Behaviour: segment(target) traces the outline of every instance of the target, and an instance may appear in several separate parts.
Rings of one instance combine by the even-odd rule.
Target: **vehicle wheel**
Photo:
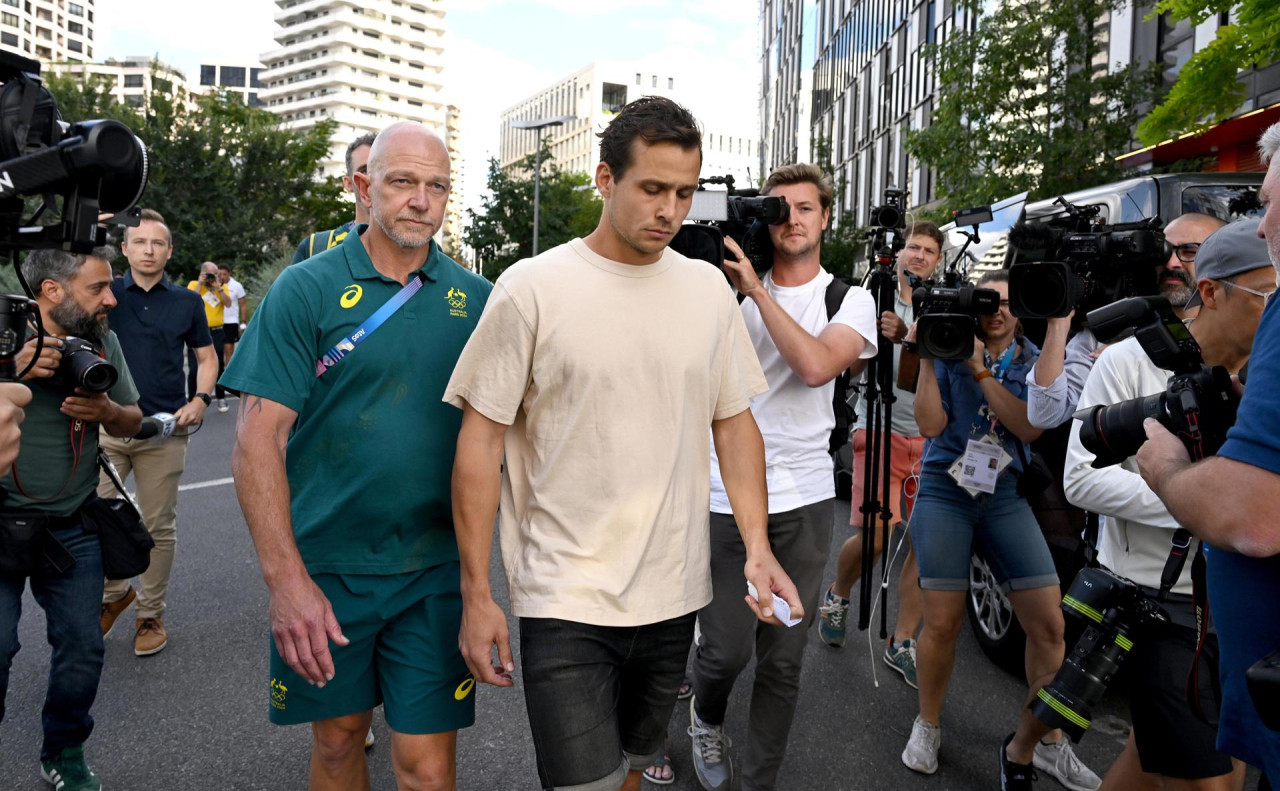
[[[970,562],[970,581],[966,607],[973,633],[983,652],[998,666],[1018,676],[1024,675],[1025,635],[1016,618],[1008,598],[1001,592],[987,563],[974,553]]]

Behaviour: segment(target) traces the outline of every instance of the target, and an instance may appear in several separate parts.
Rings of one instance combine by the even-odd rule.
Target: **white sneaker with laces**
[[[218,398],[218,411],[221,413],[225,413],[229,411],[229,407],[225,398]]]
[[[1102,785],[1099,776],[1082,763],[1074,753],[1068,738],[1064,736],[1061,740],[1054,744],[1037,743],[1033,753],[1033,764],[1035,768],[1048,774],[1070,791],[1094,791]]]
[[[938,766],[937,758],[940,745],[940,726],[929,723],[916,716],[908,743],[901,756],[902,761],[907,768],[920,773],[929,774],[936,773]]]
[[[695,700],[690,698],[690,716],[691,724],[688,729],[688,733],[691,738],[692,756],[696,776],[701,787],[707,791],[727,791],[732,787],[734,776],[733,764],[727,748],[731,746],[730,738],[725,735],[723,725],[712,725],[704,722],[696,715]]]

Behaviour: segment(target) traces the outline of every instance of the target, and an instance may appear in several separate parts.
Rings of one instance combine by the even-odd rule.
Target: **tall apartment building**
[[[461,223],[465,198],[464,186],[466,172],[461,143],[461,110],[456,104],[449,104],[446,109],[446,126],[444,138],[451,162],[451,191],[447,202],[444,223],[438,242],[447,254],[457,258],[462,252]]]
[[[342,175],[345,146],[362,134],[378,131],[397,120],[421,121],[445,137],[447,109],[443,97],[443,43],[445,16],[445,0],[276,0],[277,48],[262,55],[261,89],[257,93],[265,108],[281,116],[287,127],[304,130],[328,118],[337,122],[331,154],[323,164],[322,175]]]
[[[179,90],[187,87],[185,75],[173,67],[147,56],[130,56],[119,60],[111,59],[98,63],[58,62],[44,64],[44,73],[79,75],[93,75],[110,86],[112,97],[118,102],[141,108],[153,91],[172,96],[178,95]]]
[[[550,137],[552,158],[561,169],[577,173],[593,174],[599,161],[598,134],[626,103],[642,96],[658,94],[686,105],[703,125],[703,177],[733,175],[739,187],[758,183],[758,142],[753,128],[711,112],[706,98],[712,87],[709,82],[699,86],[691,75],[681,75],[642,63],[600,61],[588,65],[502,111],[498,159],[500,167],[506,170],[536,150],[540,138]],[[574,119],[562,125],[535,131],[514,127],[516,121],[557,118],[571,115]]]
[[[919,51],[926,43],[945,42],[954,31],[976,23],[950,0],[760,0],[763,26],[762,169],[807,156],[789,143],[806,98],[801,87],[803,71],[813,68],[812,89],[807,97],[811,111],[812,150],[820,140],[829,148],[835,176],[846,185],[840,202],[861,225],[888,185],[907,189],[912,207],[938,200],[934,173],[908,158],[904,146],[906,132],[928,124],[936,85]],[[1123,161],[1135,167],[1164,164],[1196,156],[1208,156],[1210,169],[1258,169],[1249,140],[1256,141],[1257,131],[1280,118],[1280,63],[1240,74],[1248,89],[1248,100],[1235,117],[1194,138],[1184,138],[1134,152]],[[1133,0],[1097,24],[1096,35],[1106,37],[1108,68],[1115,69],[1132,62],[1162,62],[1165,82],[1170,85],[1190,56],[1213,40],[1225,14],[1193,27],[1190,22],[1170,23],[1167,17],[1145,20],[1153,4],[1145,0]]]
[[[266,86],[260,78],[264,68],[261,63],[253,62],[231,64],[200,64],[199,86],[191,86],[202,93],[211,93],[218,90],[229,91],[236,94],[250,107],[260,107],[264,104],[258,93]]]
[[[95,0],[0,0],[0,50],[11,52],[44,62],[77,62],[90,61],[94,58]]]

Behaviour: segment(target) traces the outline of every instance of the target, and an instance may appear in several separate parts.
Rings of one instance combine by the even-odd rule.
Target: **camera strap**
[[[1181,576],[1193,538],[1191,533],[1183,528],[1179,528],[1174,531],[1171,541],[1171,548],[1161,575],[1159,598],[1163,601]]]
[[[403,287],[351,333],[345,337],[321,357],[316,364],[316,378],[320,377],[366,339],[422,288],[424,277],[418,272]]]
[[[78,419],[73,419],[70,428],[69,437],[73,463],[72,468],[60,489],[55,493],[47,497],[35,497],[25,490],[20,479],[17,459],[12,464],[11,471],[15,487],[23,496],[34,502],[48,502],[56,499],[62,495],[71,484],[75,477],[82,456],[83,444],[87,430],[86,421]]]
[[[1192,563],[1192,601],[1196,627],[1196,645],[1185,688],[1185,698],[1193,713],[1201,720],[1212,725],[1217,723],[1210,721],[1203,710],[1198,692],[1200,684],[1199,671],[1201,654],[1207,638],[1209,623],[1209,614],[1207,596],[1207,564],[1202,544],[1198,541]]]

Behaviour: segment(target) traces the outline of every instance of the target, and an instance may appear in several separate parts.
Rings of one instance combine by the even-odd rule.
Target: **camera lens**
[[[84,341],[69,337],[64,344],[60,373],[69,389],[79,387],[93,393],[104,393],[111,389],[118,380],[118,372],[109,362],[101,357]]]
[[[1099,468],[1116,464],[1134,455],[1147,439],[1142,422],[1150,416],[1168,427],[1165,392],[1108,406],[1094,406],[1081,416],[1082,424],[1079,434],[1082,445],[1097,457],[1092,466]]]

